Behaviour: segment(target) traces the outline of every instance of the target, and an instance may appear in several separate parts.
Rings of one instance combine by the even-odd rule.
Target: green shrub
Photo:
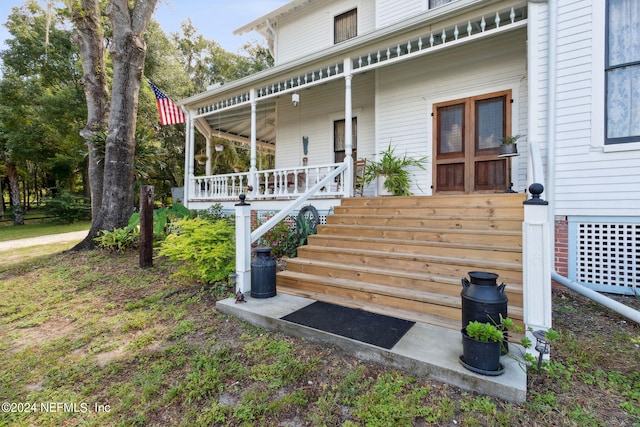
[[[191,217],[191,211],[181,204],[177,203],[168,208],[165,207],[153,210],[153,223],[154,241],[163,240],[172,230],[172,223],[179,219]],[[135,212],[130,218],[128,227],[133,227],[138,228],[140,221],[140,212]]]
[[[69,224],[84,220],[90,219],[91,215],[91,207],[85,202],[83,197],[74,195],[67,190],[64,190],[55,197],[44,200],[44,205],[43,210],[48,218],[48,221],[58,223]]]
[[[159,254],[173,260],[185,262],[179,271],[186,276],[205,283],[214,283],[218,281],[225,281],[235,269],[235,244],[234,227],[228,220],[221,220],[213,223],[201,218],[181,219],[174,223],[178,233],[170,233],[160,247]]]
[[[136,212],[130,218],[127,227],[115,229],[112,231],[101,231],[99,236],[94,239],[99,248],[115,252],[123,252],[129,248],[136,247],[139,242],[140,236],[140,213]],[[172,225],[176,219],[190,217],[191,213],[187,208],[180,204],[176,204],[169,208],[165,208],[155,209],[153,213],[153,221],[154,241],[162,241],[172,229]]]
[[[118,228],[111,231],[104,230],[100,232],[99,236],[94,239],[98,247],[109,251],[121,253],[130,248],[136,247],[139,242],[139,232],[137,228],[125,227],[127,228]]]
[[[262,236],[258,241],[258,246],[272,247],[271,255],[275,257],[290,256],[295,253],[297,246],[297,237],[295,231],[295,224],[293,219],[289,216],[279,222]],[[258,220],[255,228],[257,228],[269,220],[272,215],[266,215],[264,219]]]
[[[295,221],[295,226],[290,230],[290,234],[288,241],[292,244],[292,248],[289,251],[288,255],[292,257],[296,257],[298,247],[306,244],[309,236],[317,233],[316,225],[313,221],[306,217],[298,214]]]

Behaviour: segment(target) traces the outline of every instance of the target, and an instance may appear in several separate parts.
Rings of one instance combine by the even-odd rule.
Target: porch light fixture
[[[550,341],[546,337],[546,332],[542,330],[538,330],[533,332],[533,334],[536,340],[535,350],[539,352],[538,365],[538,372],[540,372],[542,365],[543,356],[550,353]]]
[[[299,104],[300,98],[299,94],[295,93],[293,94],[292,95],[292,102],[295,108]]]

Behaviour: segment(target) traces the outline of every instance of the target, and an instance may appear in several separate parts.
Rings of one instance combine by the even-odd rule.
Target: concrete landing
[[[505,369],[504,375],[496,376],[489,376],[477,374],[466,369],[459,362],[459,357],[462,353],[461,332],[417,322],[394,347],[389,350],[340,336],[282,320],[280,318],[314,302],[314,300],[286,294],[279,294],[272,298],[258,299],[245,296],[247,303],[236,303],[234,297],[217,302],[216,308],[219,312],[234,316],[253,325],[269,330],[282,332],[286,334],[336,346],[363,360],[377,362],[407,371],[412,375],[423,376],[467,390],[499,398],[506,401],[520,403],[526,401],[526,374],[524,365],[517,360],[515,353],[521,354],[523,350],[518,346],[510,344],[511,354],[501,357],[501,363]]]

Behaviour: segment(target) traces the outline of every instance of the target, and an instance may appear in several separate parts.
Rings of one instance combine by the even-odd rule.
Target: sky
[[[153,18],[160,23],[161,27],[168,36],[173,32],[179,32],[181,23],[189,18],[194,26],[206,39],[218,42],[224,49],[233,53],[237,53],[242,45],[252,39],[261,41],[262,37],[254,32],[240,36],[233,35],[233,31],[274,10],[289,2],[291,0],[159,0]],[[3,42],[11,36],[4,25],[13,7],[23,5],[23,0],[0,0],[0,50],[7,48]],[[41,7],[46,10],[47,0],[39,0]]]

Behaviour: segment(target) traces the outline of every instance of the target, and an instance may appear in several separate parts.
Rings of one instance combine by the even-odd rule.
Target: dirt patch
[[[10,353],[15,353],[23,350],[29,346],[41,346],[50,341],[72,334],[74,331],[74,321],[67,319],[62,318],[49,320],[40,325],[34,327],[21,329],[17,328],[12,330],[18,334],[13,343],[12,347],[9,350]]]

